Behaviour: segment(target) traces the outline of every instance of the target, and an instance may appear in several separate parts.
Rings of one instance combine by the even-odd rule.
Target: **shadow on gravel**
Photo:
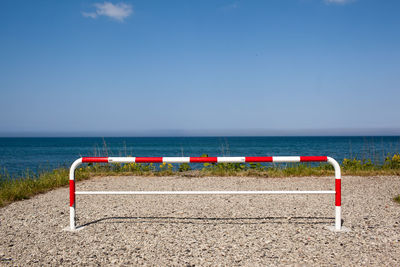
[[[105,217],[100,219],[89,222],[80,226],[83,227],[95,224],[103,223],[107,224],[122,223],[132,223],[136,224],[140,223],[159,224],[173,223],[176,224],[246,224],[327,224],[335,221],[335,217],[256,217],[252,218],[246,217],[221,218],[211,217]]]

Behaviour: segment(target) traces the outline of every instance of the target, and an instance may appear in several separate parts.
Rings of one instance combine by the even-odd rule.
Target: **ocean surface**
[[[46,171],[63,166],[69,167],[74,160],[83,156],[198,156],[205,154],[212,156],[270,156],[323,155],[331,156],[340,162],[345,158],[370,159],[374,162],[382,162],[388,153],[392,154],[400,151],[400,136],[369,136],[367,137],[127,137],[99,138],[95,137],[85,138],[0,138],[0,168],[15,177],[22,175],[28,169],[34,172]]]

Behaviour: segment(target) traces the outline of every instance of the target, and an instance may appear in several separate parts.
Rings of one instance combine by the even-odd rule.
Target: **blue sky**
[[[38,1],[2,0],[0,6],[0,136],[44,135],[252,135],[311,134],[400,134],[400,0],[284,0],[250,1]]]

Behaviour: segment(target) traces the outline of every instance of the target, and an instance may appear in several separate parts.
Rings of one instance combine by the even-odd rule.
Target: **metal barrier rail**
[[[107,194],[116,195],[197,195],[220,194],[249,194],[247,195],[256,194],[335,194],[335,230],[341,230],[341,172],[340,167],[336,160],[330,157],[324,156],[279,156],[275,157],[85,157],[77,159],[71,166],[70,171],[70,230],[76,230],[76,195],[103,195]],[[332,165],[335,171],[335,190],[331,191],[75,191],[75,171],[78,166],[83,163],[248,163],[251,162],[326,162]]]

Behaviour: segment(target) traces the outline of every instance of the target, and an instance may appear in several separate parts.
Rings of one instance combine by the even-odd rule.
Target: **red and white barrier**
[[[336,160],[330,157],[324,156],[279,156],[277,157],[85,157],[77,159],[71,166],[70,171],[70,230],[76,230],[76,222],[75,218],[76,212],[75,208],[76,204],[76,195],[92,195],[97,194],[102,195],[106,194],[117,195],[167,195],[189,195],[212,194],[335,194],[335,230],[341,230],[341,172],[340,167]],[[335,173],[335,190],[329,191],[75,191],[75,171],[78,166],[83,163],[249,163],[251,162],[325,162],[329,163],[334,167]]]

